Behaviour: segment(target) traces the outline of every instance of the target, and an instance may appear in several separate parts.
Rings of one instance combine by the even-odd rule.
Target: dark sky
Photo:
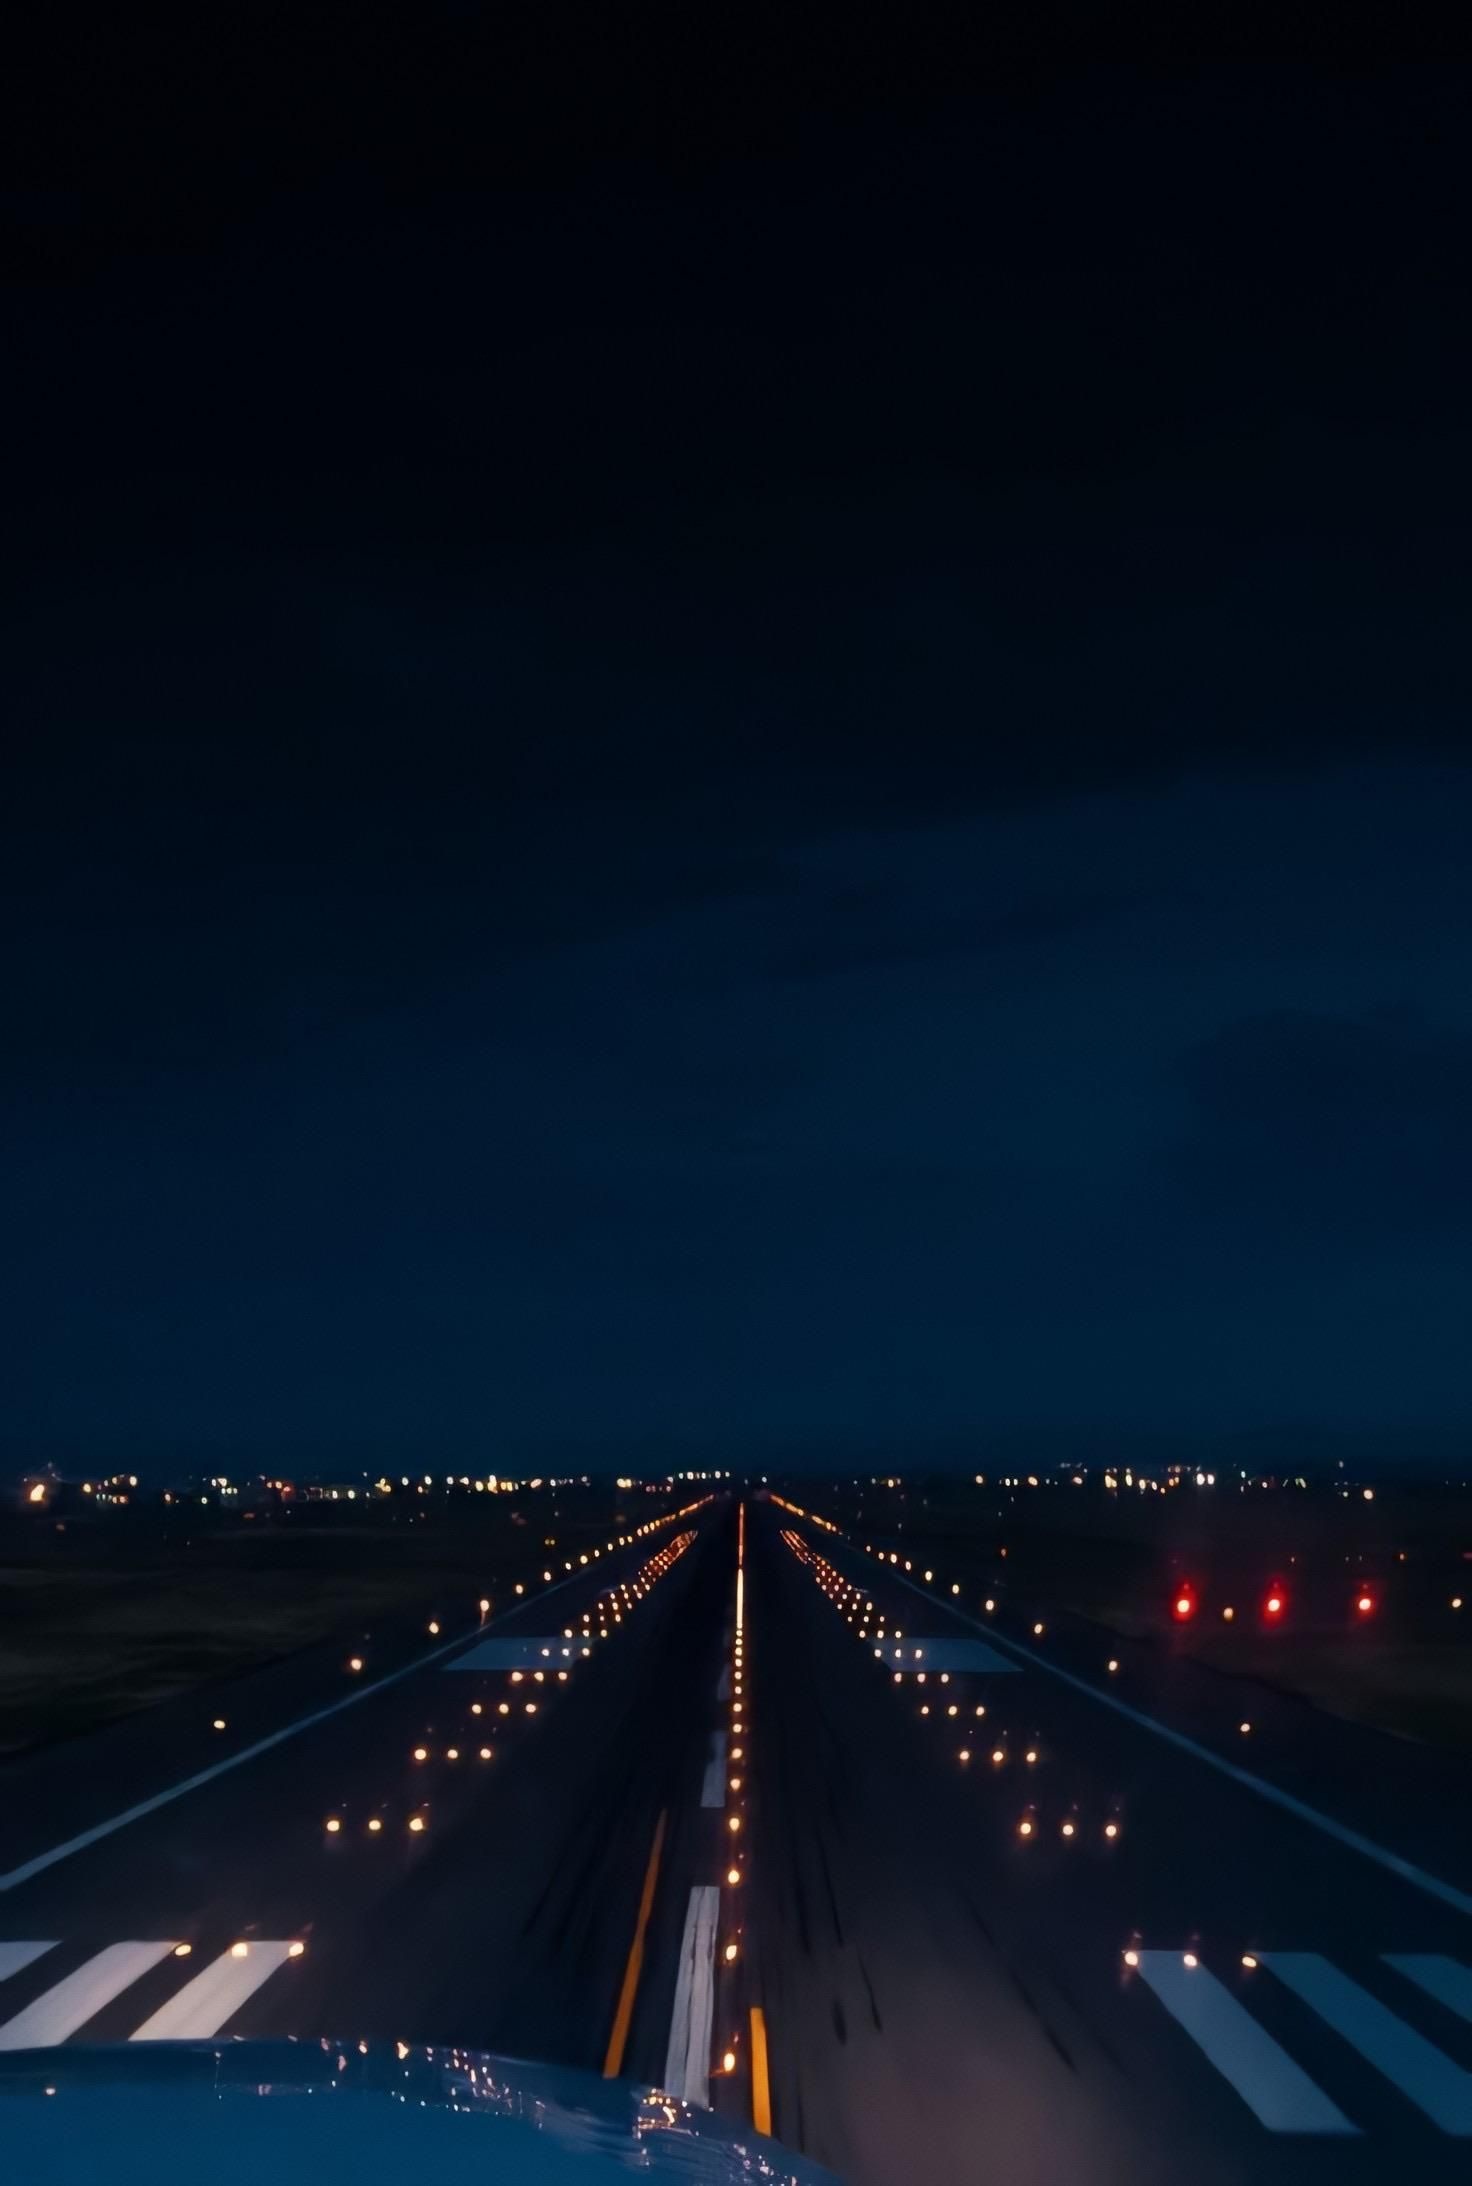
[[[962,1462],[989,1448],[1364,1442],[1407,1458],[1472,1435],[1472,903],[1469,899],[1469,89],[1463,67],[1091,55],[1080,38],[1027,43],[1031,12],[890,25],[787,11],[787,35],[549,6],[203,10],[183,33],[70,18],[24,82],[6,150],[4,323],[9,510],[0,669],[15,737],[0,817],[4,981],[0,1463],[539,1456],[617,1467],[678,1452]]]

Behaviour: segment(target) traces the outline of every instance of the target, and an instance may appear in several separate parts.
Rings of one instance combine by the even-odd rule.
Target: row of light
[[[818,1586],[849,1624],[858,1624],[857,1638],[867,1643],[871,1640],[870,1619],[876,1620],[872,1638],[890,1642],[889,1662],[904,1661],[903,1630],[877,1621],[882,1615],[874,1602],[791,1529],[784,1529],[781,1538],[798,1560],[810,1568]],[[938,1687],[950,1687],[952,1673],[919,1668],[925,1654],[924,1646],[911,1642],[908,1668],[891,1668],[891,1682],[901,1685],[907,1676],[920,1687],[933,1675]],[[918,1716],[959,1727],[964,1705],[960,1700],[925,1700],[918,1705]],[[1076,1807],[1063,1818],[1058,1831],[1063,1841],[1079,1841],[1082,1826]],[[1018,1822],[1017,1834],[1024,1842],[1035,1838],[1039,1831],[1036,1807],[1029,1807]],[[1012,1755],[1004,1733],[1002,1742],[991,1747],[988,1758],[994,1770],[1005,1767]],[[1115,1814],[1102,1823],[1102,1837],[1111,1844],[1119,1839],[1123,1827]],[[1036,1768],[1041,1758],[1039,1747],[1030,1744],[1022,1753],[1023,1765]],[[956,1760],[963,1769],[968,1768],[976,1756],[969,1744],[957,1748]],[[984,1703],[975,1703],[972,1721],[983,1719],[988,1712]],[[885,1663],[885,1646],[873,1645],[874,1659]],[[1043,1625],[1035,1623],[1034,1634],[1042,1635]],[[926,1581],[933,1581],[933,1573],[925,1573]]]
[[[564,1561],[564,1574],[570,1574],[579,1568],[613,1550],[630,1546],[656,1529],[675,1522],[700,1508],[707,1497],[676,1512],[666,1514],[646,1522],[629,1534],[611,1537],[604,1543],[580,1555],[576,1567],[571,1558]],[[348,1657],[345,1667],[349,1675],[360,1675],[366,1667],[366,1660],[360,1653]],[[491,1597],[482,1595],[476,1604],[482,1623],[491,1612],[493,1605]],[[440,1618],[431,1618],[425,1627],[428,1637],[439,1638],[442,1628]],[[551,1569],[544,1569],[541,1575],[544,1584],[552,1584],[557,1576]],[[527,1591],[525,1582],[516,1582],[513,1594],[523,1598]],[[217,1723],[216,1728],[224,1728],[223,1724]]]
[[[688,1529],[647,1560],[631,1581],[623,1581],[600,1596],[594,1612],[600,1621],[595,1635],[589,1612],[584,1612],[582,1639],[575,1658],[571,1647],[561,1650],[572,1667],[590,1656],[595,1639],[609,1636],[606,1618],[611,1603],[616,1624],[625,1612],[645,1597],[696,1537]],[[551,1646],[542,1647],[548,1668],[512,1669],[507,1673],[510,1686],[568,1684],[572,1669],[554,1664]],[[530,1718],[538,1715],[542,1700],[518,1695],[491,1703],[476,1700],[470,1704],[471,1717],[483,1720],[487,1706],[494,1705],[498,1717],[508,1718],[518,1711]],[[479,1742],[478,1731],[472,1730],[464,1746],[454,1742],[442,1748],[442,1759],[452,1766],[474,1754],[482,1764],[494,1759],[494,1746]],[[427,1802],[421,1802],[407,1817],[407,1829],[414,1835],[422,1834],[428,1826]],[[434,1760],[434,1749],[425,1742],[411,1748],[411,1761],[417,1768]],[[343,1835],[345,1823],[342,1813],[329,1813],[324,1822],[324,1833],[331,1838]],[[385,1825],[382,1815],[370,1815],[364,1824],[367,1835],[382,1835]],[[365,1666],[361,1657],[350,1658],[349,1671],[358,1672]],[[490,1599],[482,1596],[479,1604],[482,1620],[491,1608]],[[575,1643],[578,1636],[570,1625],[563,1632],[564,1640]],[[432,1637],[441,1629],[436,1619],[427,1627]],[[223,1731],[226,1721],[217,1717],[213,1728]]]
[[[1137,1969],[1140,1963],[1140,1951],[1133,1946],[1123,1950],[1122,1957],[1124,1965],[1131,1970]],[[1257,1970],[1260,1964],[1258,1955],[1250,1951],[1241,1953],[1239,1962],[1242,1969],[1249,1972]],[[1199,1970],[1200,1956],[1190,1949],[1180,1953],[1182,1966],[1189,1971]]]
[[[1261,1599],[1261,1617],[1269,1624],[1281,1621],[1289,1606],[1289,1593],[1283,1581],[1276,1579],[1269,1583]],[[1195,1618],[1199,1607],[1199,1592],[1191,1581],[1184,1581],[1175,1590],[1171,1604],[1172,1617],[1179,1623],[1188,1622]],[[1372,1584],[1359,1582],[1352,1596],[1352,1609],[1357,1618],[1364,1620],[1374,1616],[1379,1606],[1379,1598]],[[1237,1617],[1235,1605],[1225,1604],[1220,1611],[1222,1621],[1231,1622]],[[1463,1608],[1463,1598],[1459,1593],[1449,1597],[1448,1607],[1456,1613]]]
[[[725,1875],[725,1886],[734,1891],[744,1882],[741,1839],[746,1813],[746,1740],[750,1727],[744,1700],[745,1590],[744,1558],[745,1504],[738,1504],[737,1549],[731,1671],[730,1725],[727,1744],[729,1761],[735,1765],[727,1779],[728,1808],[727,1829],[730,1846],[730,1862]],[[723,1962],[733,1964],[739,1955],[740,1922],[733,1914],[730,1933],[722,1948]],[[719,2070],[728,2075],[737,2070],[740,2033],[722,2051]]]

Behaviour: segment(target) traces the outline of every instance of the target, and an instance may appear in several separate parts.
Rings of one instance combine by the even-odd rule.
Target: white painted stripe
[[[1472,2136],[1472,2073],[1467,2072],[1322,1956],[1312,1953],[1259,1953],[1259,1958],[1277,1977],[1441,2129],[1456,2136]]]
[[[723,1666],[717,1685],[715,1697],[718,1702],[725,1702],[730,1700],[732,1693],[731,1668],[729,1663]]]
[[[493,1636],[479,1640],[465,1653],[444,1665],[446,1673],[519,1668],[532,1670],[578,1663],[589,1650],[586,1642],[567,1642],[560,1633],[552,1636],[532,1635]]]
[[[290,1956],[291,1945],[286,1941],[251,1941],[242,1957],[227,1951],[203,1969],[134,2031],[130,2040],[199,2039],[211,2037]]]
[[[0,1941],[0,1981],[5,1979],[23,1970],[46,1952],[56,1947],[55,1942]]]
[[[1444,2007],[1468,2021],[1472,2021],[1472,1969],[1447,1956],[1436,1954],[1383,1954],[1385,1963],[1418,1986]]]
[[[1472,1896],[1236,1764],[1204,1745],[1049,1660],[1041,1653],[986,1626],[963,1610],[952,1608],[950,1613],[1001,1647],[1194,1758],[1276,1806],[1461,1913],[1472,1918]],[[871,1556],[887,1575],[938,1607],[921,1586]]]
[[[1202,1967],[1187,1968],[1180,1951],[1140,1951],[1139,1975],[1264,2126],[1276,2132],[1354,2135],[1358,2130],[1215,1976]]]
[[[890,1659],[897,1669],[955,1672],[973,1671],[988,1674],[1020,1674],[1017,1664],[1000,1655],[989,1643],[970,1639],[941,1636],[891,1646]]]
[[[42,1872],[266,1752],[431,1665],[448,1654],[479,1644],[483,1634],[480,1629],[434,1648],[370,1684],[356,1688],[342,1698],[261,1739],[184,1780],[55,1846],[0,1876],[0,1892],[14,1888]],[[548,1586],[536,1602],[589,1575],[580,1570]],[[521,1604],[505,1614],[519,1614]]]
[[[124,1942],[107,1947],[48,1990],[0,2028],[0,2051],[59,2044],[104,2008],[114,1998],[178,1947],[173,1940]]]
[[[726,1792],[727,1742],[725,1731],[721,1730],[711,1734],[710,1755],[705,1771],[701,1800],[702,1809],[724,1808]]]
[[[709,2076],[714,1994],[714,1964],[720,1892],[716,1886],[700,1885],[691,1889],[684,1928],[664,2079],[665,2090],[693,2104],[709,2108]]]

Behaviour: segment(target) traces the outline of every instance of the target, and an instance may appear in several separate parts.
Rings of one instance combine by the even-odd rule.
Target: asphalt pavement
[[[174,1756],[147,1715],[133,1720],[140,1760],[124,1766],[125,1726],[9,1769],[0,1840],[0,2050],[63,2039],[122,2041],[140,2034],[326,2037],[466,2046],[601,2070],[606,2060],[656,1831],[663,1825],[661,1878],[678,1876],[703,1778],[734,1570],[734,1518],[711,1504],[453,1639],[427,1631],[407,1657],[400,1639],[387,1668],[368,1654],[310,1666],[305,1682],[274,1679],[275,1720],[257,1702],[244,1744],[213,1730],[215,1697],[173,1710]],[[667,2033],[631,2011],[621,2069],[653,2081],[663,2071]],[[89,1747],[108,1763],[89,1771]]]
[[[1160,2177],[1385,2179],[1410,2162],[1422,2177],[1466,2177],[1472,2128],[1472,1893],[1464,1805],[1442,1836],[1459,1861],[1441,1873],[1305,1802],[1242,1757],[1169,1720],[1094,1638],[1053,1628],[1042,1610],[1018,1632],[954,1596],[940,1571],[930,1587],[821,1527],[774,1509],[754,1531],[751,1655],[757,1780],[752,1836],[770,2024],[775,2130],[859,2186],[964,2179],[1135,2181]]]
[[[1307,1777],[1281,1724],[1234,1725],[1220,1688],[1170,1687],[1038,1604],[989,1613],[968,1582],[896,1568],[789,1506],[719,1496],[462,1630],[402,1634],[349,1659],[316,1655],[236,1693],[220,1731],[209,1694],[8,1769],[0,1830],[0,2052],[74,2042],[291,2036],[413,2051],[440,2045],[620,2073],[755,2124],[859,2186],[1175,2179],[1387,2179],[1408,2162],[1433,2179],[1465,2178],[1472,2133],[1472,1860],[1452,1766],[1434,1777],[1316,1717],[1328,1760]]]

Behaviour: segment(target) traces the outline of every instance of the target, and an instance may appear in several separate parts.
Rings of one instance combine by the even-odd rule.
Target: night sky
[[[3,322],[10,474],[0,673],[15,737],[0,817],[5,1005],[0,1104],[4,1464],[491,1462],[963,1463],[1004,1451],[1464,1449],[1472,1429],[1472,1053],[1468,73],[1026,50],[1021,11],[975,33],[903,27],[655,30],[623,11],[419,5],[207,11],[166,39],[126,11],[41,56],[7,149]]]

